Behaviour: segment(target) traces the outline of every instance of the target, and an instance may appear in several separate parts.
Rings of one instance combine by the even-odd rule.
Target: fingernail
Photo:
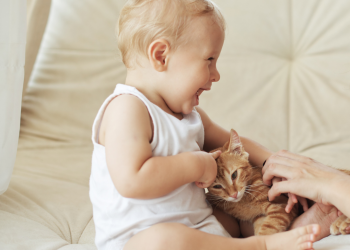
[[[266,159],[263,163],[263,167],[265,165],[266,161]]]

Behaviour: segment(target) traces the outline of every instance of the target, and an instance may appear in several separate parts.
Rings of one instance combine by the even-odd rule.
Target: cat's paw
[[[348,218],[344,215],[341,215],[332,223],[330,229],[330,233],[333,235],[344,234],[342,235],[349,234],[350,234],[350,218]]]

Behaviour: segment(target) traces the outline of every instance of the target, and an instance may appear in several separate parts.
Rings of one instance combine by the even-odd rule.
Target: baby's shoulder
[[[110,113],[114,113],[114,111],[124,111],[126,110],[132,113],[135,112],[139,112],[146,111],[147,113],[147,109],[145,105],[141,99],[134,95],[130,94],[122,94],[114,97],[107,105],[105,109],[105,114]]]
[[[107,131],[116,130],[122,131],[139,130],[144,130],[151,138],[152,134],[151,125],[149,128],[146,124],[150,124],[150,119],[148,111],[145,105],[142,100],[135,96],[130,94],[123,94],[117,96],[110,101],[107,105],[102,119],[99,134],[99,143],[104,145],[104,139]]]

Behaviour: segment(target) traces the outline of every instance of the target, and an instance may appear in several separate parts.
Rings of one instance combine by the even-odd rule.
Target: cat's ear
[[[230,139],[229,143],[228,152],[241,155],[243,150],[242,148],[242,144],[240,138],[238,134],[235,130],[231,129],[230,134]]]

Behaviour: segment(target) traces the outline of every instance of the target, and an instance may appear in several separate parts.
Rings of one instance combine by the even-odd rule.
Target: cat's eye
[[[223,187],[220,185],[216,185],[212,187],[216,189],[221,189]]]
[[[235,180],[237,176],[237,171],[235,171],[232,175],[232,180]]]

